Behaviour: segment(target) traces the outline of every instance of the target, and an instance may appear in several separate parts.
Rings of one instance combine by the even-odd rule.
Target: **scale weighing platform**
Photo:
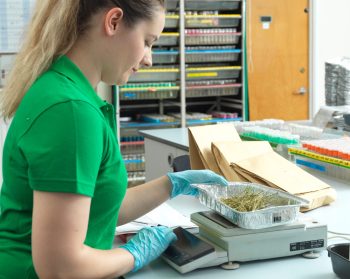
[[[326,249],[327,245],[327,226],[312,220],[298,220],[290,224],[255,230],[249,229],[245,229],[238,227],[223,217],[213,211],[196,212],[191,215],[191,221],[198,225],[199,229],[199,234],[193,234],[181,228],[174,229],[174,231],[178,238],[176,242],[170,245],[167,250],[163,253],[162,257],[168,264],[181,273],[186,273],[199,268],[222,265],[220,266],[225,269],[235,269],[239,268],[238,262],[242,262],[291,256],[301,254],[306,258],[313,259],[319,257],[319,252]]]

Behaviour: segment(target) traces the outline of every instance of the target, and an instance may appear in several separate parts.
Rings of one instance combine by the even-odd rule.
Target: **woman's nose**
[[[153,66],[152,65],[152,52],[150,51],[148,51],[144,56],[141,62],[142,66],[149,67]]]

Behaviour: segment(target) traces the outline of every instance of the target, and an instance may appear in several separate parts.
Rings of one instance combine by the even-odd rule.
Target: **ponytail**
[[[49,68],[54,60],[61,55],[65,54],[72,46],[76,40],[77,36],[77,16],[79,8],[79,0],[46,0],[37,2],[34,13],[28,29],[29,31],[22,47],[17,55],[11,72],[1,95],[1,113],[4,118],[9,118],[13,116],[23,97],[28,89],[41,74]]]

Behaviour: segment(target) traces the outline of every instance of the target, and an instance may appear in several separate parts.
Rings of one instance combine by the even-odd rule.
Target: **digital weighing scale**
[[[240,265],[236,262],[242,262],[283,257],[292,256],[300,254],[307,258],[315,258],[319,257],[319,252],[326,249],[327,245],[327,226],[312,220],[297,220],[290,224],[255,230],[249,229],[245,229],[238,227],[213,211],[206,211],[191,214],[191,221],[198,225],[199,229],[199,234],[193,234],[181,228],[174,229],[178,239],[175,243],[171,244],[162,256],[168,264],[181,273],[186,273],[199,268],[222,265],[220,266],[225,269],[237,269]]]

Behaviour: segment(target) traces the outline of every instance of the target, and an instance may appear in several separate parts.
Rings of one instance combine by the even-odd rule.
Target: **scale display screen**
[[[182,228],[180,227],[173,230],[177,237],[177,241],[173,243],[167,248],[163,254],[164,257],[167,258],[178,266],[182,266],[191,262],[199,258],[214,252],[215,251],[214,247],[199,238],[193,234]]]

